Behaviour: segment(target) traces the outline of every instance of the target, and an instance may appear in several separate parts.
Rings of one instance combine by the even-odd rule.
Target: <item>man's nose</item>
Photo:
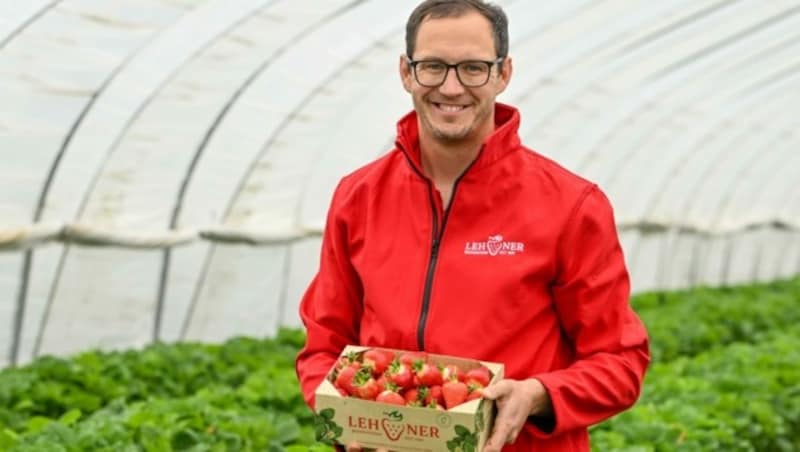
[[[440,92],[445,95],[452,96],[460,94],[464,92],[464,87],[459,80],[457,75],[456,68],[450,67],[452,68],[448,68],[445,79],[441,86],[439,88]]]

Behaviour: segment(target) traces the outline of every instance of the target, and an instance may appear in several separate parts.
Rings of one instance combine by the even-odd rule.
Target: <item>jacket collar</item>
[[[483,147],[475,162],[469,168],[474,169],[485,167],[493,163],[508,153],[520,148],[520,139],[518,133],[520,122],[520,112],[514,107],[500,103],[495,103],[495,131],[484,140]],[[419,140],[418,119],[416,111],[412,111],[398,121],[396,145],[405,155],[414,168],[419,174],[423,174],[422,169]]]

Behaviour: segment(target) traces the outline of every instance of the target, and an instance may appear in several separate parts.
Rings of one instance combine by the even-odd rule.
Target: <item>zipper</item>
[[[441,242],[450,213],[450,209],[456,196],[458,185],[463,177],[479,158],[484,148],[483,144],[477,156],[463,172],[458,176],[454,182],[449,202],[445,208],[441,228],[439,228],[438,213],[435,202],[433,198],[433,186],[431,181],[418,169],[400,143],[396,142],[397,146],[402,149],[407,161],[414,172],[427,183],[432,214],[432,236],[431,251],[427,269],[421,310],[417,330],[417,340],[418,350],[422,351],[425,349],[424,345],[424,335],[430,303],[433,281],[440,248]]]
[[[422,351],[425,350],[424,337],[426,325],[430,304],[431,295],[435,270],[438,259],[441,243],[449,217],[450,211],[457,192],[458,185],[463,177],[477,160],[483,150],[483,146],[471,164],[458,176],[454,182],[450,198],[448,204],[444,210],[443,220],[440,229],[438,222],[438,214],[433,196],[433,187],[431,181],[425,178],[428,184],[430,205],[431,205],[433,222],[431,252],[426,275],[422,304],[417,330],[417,340],[418,350]]]
[[[429,198],[432,214],[433,227],[432,230],[432,241],[431,250],[424,287],[422,305],[417,330],[417,341],[419,350],[424,350],[424,335],[432,288],[433,278],[438,257],[439,248],[442,234],[444,230],[445,223],[442,224],[441,233],[438,230],[439,226],[438,221],[438,214],[433,196],[432,182],[428,181]],[[445,218],[447,218],[447,214],[455,192],[455,185],[445,213]]]

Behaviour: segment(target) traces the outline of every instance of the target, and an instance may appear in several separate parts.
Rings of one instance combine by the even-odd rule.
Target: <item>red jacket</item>
[[[343,178],[333,196],[323,239],[320,268],[300,304],[300,315],[307,329],[307,342],[297,359],[297,371],[306,401],[313,407],[313,392],[346,344],[362,344],[453,355],[505,363],[507,379],[539,378],[549,392],[555,412],[555,428],[547,433],[529,421],[515,444],[505,447],[506,451],[589,451],[587,427],[631,406],[637,399],[649,358],[646,329],[629,306],[629,280],[609,201],[597,186],[567,171],[554,162],[522,146],[517,133],[520,117],[514,108],[497,103],[495,132],[486,140],[478,157],[454,185],[449,208],[445,209],[436,190],[421,170],[416,113],[411,113],[399,121],[396,150]]]

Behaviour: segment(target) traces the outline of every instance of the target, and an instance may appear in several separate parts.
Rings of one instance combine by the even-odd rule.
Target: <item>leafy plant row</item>
[[[70,359],[47,357],[19,369],[8,369],[0,373],[0,450],[122,451],[127,450],[165,451],[174,450],[292,450],[290,446],[313,443],[313,418],[300,396],[293,365],[294,357],[304,341],[302,331],[282,330],[275,339],[259,340],[242,338],[234,339],[220,346],[196,344],[154,345],[138,352],[87,352]]]
[[[800,322],[800,277],[768,284],[751,285],[732,288],[700,288],[680,291],[643,294],[633,297],[632,303],[647,327],[651,340],[651,354],[654,363],[669,361],[682,356],[692,356],[712,348],[724,346],[736,342],[758,343],[773,331],[785,329]]]
[[[262,340],[238,338],[221,345],[185,344],[157,344],[140,351],[83,353],[71,359],[44,357],[25,367],[0,371],[0,450],[19,451],[270,451],[331,450],[314,442],[312,415],[302,400],[293,367],[295,355],[304,342],[303,331],[282,330],[275,339]],[[765,451],[799,450],[800,370],[800,322],[800,278],[789,281],[730,289],[704,289],[638,296],[632,301],[648,326],[655,360],[647,378],[642,399],[634,409],[592,429],[593,449],[636,451],[706,450]]]
[[[641,399],[634,408],[595,428],[592,432],[593,447],[597,450],[638,451],[771,451],[800,451],[800,327],[795,326],[786,332],[773,332],[769,338],[757,344],[737,343],[690,357],[681,357],[671,362],[654,364],[647,377]]]

